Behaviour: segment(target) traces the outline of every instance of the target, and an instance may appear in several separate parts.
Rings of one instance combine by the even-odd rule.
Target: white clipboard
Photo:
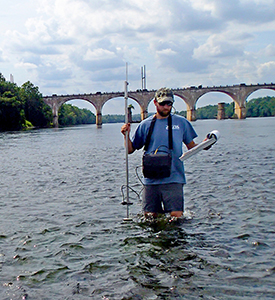
[[[187,159],[201,151],[211,145],[215,144],[220,137],[220,135],[219,131],[215,130],[214,130],[206,135],[207,139],[199,144],[193,148],[184,153],[179,159],[182,161],[186,160]]]

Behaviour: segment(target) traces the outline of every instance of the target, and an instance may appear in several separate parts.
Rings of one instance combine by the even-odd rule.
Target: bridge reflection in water
[[[244,119],[246,116],[246,99],[254,92],[261,89],[268,89],[275,90],[275,84],[272,83],[266,84],[248,85],[244,84],[229,86],[224,86],[202,87],[204,86],[173,89],[174,95],[182,99],[187,104],[187,119],[190,121],[196,121],[196,104],[200,97],[211,92],[220,92],[226,94],[231,97],[235,104],[235,113],[238,119]],[[43,97],[44,102],[52,108],[54,126],[58,128],[58,111],[61,106],[68,101],[78,99],[86,100],[94,106],[96,110],[96,122],[97,126],[102,126],[102,109],[105,103],[113,98],[124,97],[124,92],[118,92],[106,93],[96,92],[98,93],[71,95],[58,95],[54,94],[51,96],[47,96]],[[145,119],[148,115],[148,107],[154,96],[156,90],[138,90],[136,91],[129,91],[127,96],[139,104],[141,111],[141,120]]]

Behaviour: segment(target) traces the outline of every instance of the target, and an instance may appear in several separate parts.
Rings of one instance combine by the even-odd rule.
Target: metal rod
[[[142,68],[141,66],[141,77],[142,85],[141,83],[142,88],[142,92],[145,88],[146,90],[146,67],[145,64]]]
[[[142,83],[144,83],[143,74],[143,67],[141,67],[141,86],[142,92],[144,88],[144,84]]]
[[[144,64],[144,75],[143,73],[144,81],[144,89],[146,89],[146,67]]]
[[[129,181],[128,154],[128,145],[129,133],[130,132],[126,131],[126,134],[125,149],[126,147],[125,156],[126,176],[126,189],[127,215],[127,220],[129,217]],[[125,88],[124,94],[125,104],[125,122],[127,125],[129,121],[128,118],[128,65],[126,62],[126,77],[125,84],[124,88]]]

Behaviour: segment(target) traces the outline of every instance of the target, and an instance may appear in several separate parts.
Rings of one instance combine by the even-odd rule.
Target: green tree
[[[257,98],[250,100],[247,104],[247,117],[266,117],[275,116],[275,97],[272,97],[269,96],[261,98]]]
[[[209,106],[202,107],[197,109],[197,113],[196,111],[197,117],[199,119],[215,119],[217,116],[217,109],[218,111],[217,105],[207,105]]]
[[[225,105],[225,117],[228,118],[234,118],[235,116],[235,112],[234,108],[235,108],[234,102],[229,103],[231,104],[227,103]]]
[[[3,97],[0,97],[0,130],[2,131],[13,130],[18,130],[22,129],[25,125],[25,116],[22,102],[15,96],[11,98],[9,92],[5,92]]]
[[[19,130],[25,127],[26,122],[24,108],[24,104],[20,96],[20,91],[16,84],[9,82],[7,82],[3,75],[0,73],[0,131],[13,130]]]
[[[50,108],[42,99],[42,95],[39,91],[38,87],[34,86],[30,81],[28,81],[21,86],[20,93],[21,99],[23,100],[25,107],[25,111],[26,119],[32,123],[34,127],[48,127],[52,121],[52,113]]]

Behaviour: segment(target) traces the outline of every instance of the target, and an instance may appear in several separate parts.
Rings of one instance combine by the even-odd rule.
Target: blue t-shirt
[[[177,115],[172,115],[172,131],[173,141],[172,158],[171,173],[170,177],[159,179],[154,179],[144,178],[144,184],[147,185],[161,184],[174,183],[180,183],[185,184],[186,180],[184,172],[184,167],[183,163],[179,158],[182,154],[182,143],[183,141],[186,145],[190,143],[197,135],[194,129],[188,120],[181,116]],[[148,149],[146,152],[149,153],[153,152],[161,146],[160,151],[167,151],[169,147],[168,136],[168,118],[164,119],[156,119],[156,121],[150,141]],[[153,116],[151,116],[141,122],[137,128],[134,134],[133,139],[133,149],[141,149],[145,145],[145,141],[148,133]]]

